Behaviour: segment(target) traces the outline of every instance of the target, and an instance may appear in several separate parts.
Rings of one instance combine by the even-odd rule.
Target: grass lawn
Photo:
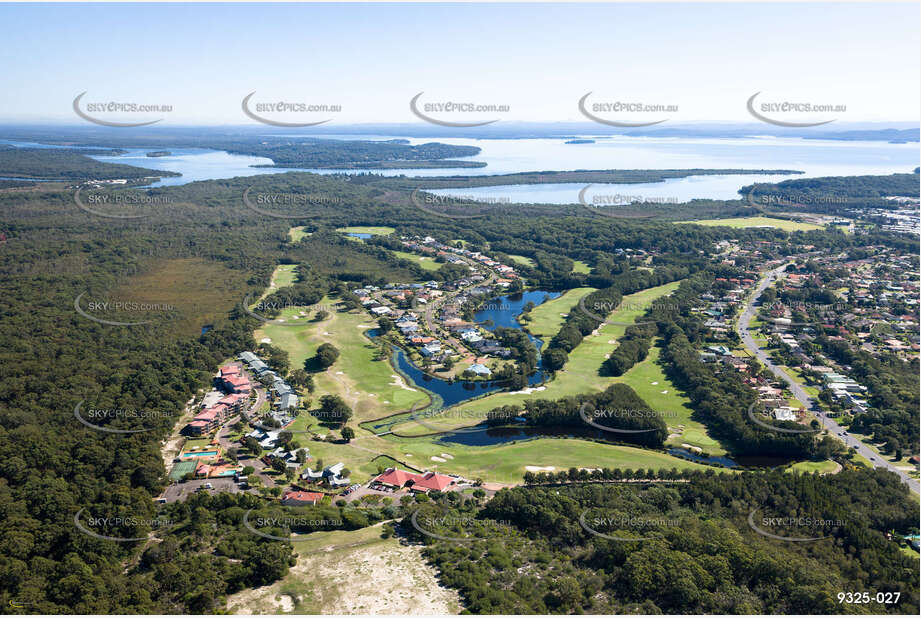
[[[588,392],[600,392],[621,379],[601,376],[599,370],[604,360],[618,345],[617,339],[622,336],[626,328],[623,324],[635,321],[652,302],[676,289],[681,282],[674,282],[638,292],[624,297],[620,307],[613,312],[608,319],[622,324],[604,324],[595,334],[590,334],[571,352],[565,369],[557,373],[555,379],[545,385],[543,390],[530,393],[499,393],[462,404],[457,408],[467,413],[478,413],[483,414],[496,407],[506,405],[518,405],[527,398],[535,398],[552,400]],[[441,421],[436,417],[428,420],[427,424],[445,429],[476,424],[461,414],[450,420]],[[426,429],[413,422],[393,427],[400,433],[424,433]]]
[[[292,227],[288,232],[288,237],[291,242],[297,242],[303,238],[312,235],[312,232],[304,232],[304,226],[298,226],[296,227]]]
[[[532,267],[535,267],[535,262],[530,258],[525,256],[519,255],[514,255],[510,254],[509,256],[515,263],[522,264]]]
[[[574,260],[574,266],[572,272],[578,273],[589,274],[591,270],[591,266],[583,261]]]
[[[286,324],[265,324],[253,334],[257,342],[269,338],[272,344],[288,351],[291,369],[301,367],[305,360],[315,355],[317,347],[327,341],[339,349],[340,355],[335,364],[325,371],[313,374],[317,388],[312,397],[316,403],[323,394],[339,394],[354,410],[353,424],[407,409],[416,402],[425,403],[429,397],[417,389],[402,388],[403,380],[395,378],[396,373],[387,360],[375,361],[377,347],[362,333],[377,324],[365,313],[335,311],[323,322],[307,321],[294,327]],[[285,308],[279,318],[289,320],[298,313],[298,308]],[[322,304],[334,304],[336,299],[322,299]]]
[[[787,468],[787,471],[796,471],[806,473],[813,473],[817,472],[822,473],[834,473],[839,469],[839,465],[836,462],[829,460],[817,462],[813,461],[805,461],[796,463]]]
[[[708,226],[723,226],[735,228],[762,227],[768,226],[778,228],[785,231],[806,231],[820,229],[824,229],[822,226],[794,221],[769,217],[743,217],[739,218],[715,219],[686,221],[678,221],[675,223],[684,224],[694,224]]]
[[[357,233],[377,235],[388,235],[396,232],[395,228],[384,226],[354,226],[350,227],[337,228],[337,231],[343,233]]]
[[[595,290],[595,288],[585,287],[568,290],[557,298],[543,303],[518,320],[527,327],[531,334],[542,339],[547,342],[558,333],[567,315],[576,308],[578,301],[583,297]]]
[[[434,258],[426,256],[422,256],[413,253],[401,251],[391,251],[398,257],[417,264],[425,270],[430,271],[437,271],[442,265],[434,260]]]
[[[189,452],[198,447],[198,450],[207,450],[208,447],[211,447],[211,443],[209,439],[205,438],[199,439],[190,439],[185,441],[182,448],[182,452]]]

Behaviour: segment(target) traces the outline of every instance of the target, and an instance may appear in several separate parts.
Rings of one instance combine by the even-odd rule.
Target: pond
[[[496,297],[485,302],[479,311],[474,313],[474,320],[479,323],[490,322],[492,324],[481,324],[486,330],[493,331],[500,327],[521,329],[522,327],[517,318],[521,315],[525,306],[532,301],[536,307],[545,302],[559,297],[562,293],[537,290]],[[541,348],[544,342],[529,333],[525,333],[538,350],[537,372],[528,377],[528,383],[532,386],[544,382],[547,377],[544,373],[540,353]]]

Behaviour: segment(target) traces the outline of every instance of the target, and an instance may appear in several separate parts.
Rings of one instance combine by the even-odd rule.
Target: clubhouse
[[[388,468],[386,471],[371,481],[369,488],[374,489],[384,488],[395,490],[406,488],[413,492],[424,493],[435,490],[443,491],[457,482],[457,478],[428,471],[421,474],[413,473],[395,468]]]

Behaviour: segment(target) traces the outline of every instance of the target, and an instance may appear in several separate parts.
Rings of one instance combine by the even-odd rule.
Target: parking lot
[[[203,490],[213,493],[224,492],[238,493],[242,491],[231,476],[230,478],[199,479],[187,481],[183,483],[175,483],[169,486],[159,498],[169,503],[187,499],[191,494],[195,493],[198,488],[203,487],[210,482],[214,489],[207,489]]]

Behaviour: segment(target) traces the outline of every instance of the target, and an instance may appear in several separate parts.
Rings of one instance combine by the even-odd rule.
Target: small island
[[[148,157],[160,157],[171,156],[172,153],[169,151],[152,151],[146,153],[147,158]]]
[[[571,139],[564,142],[566,144],[590,144],[595,143],[595,140],[591,139]]]

